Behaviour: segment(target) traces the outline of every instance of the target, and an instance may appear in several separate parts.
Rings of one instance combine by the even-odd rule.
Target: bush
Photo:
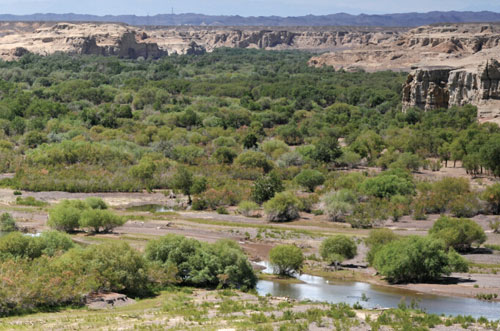
[[[85,202],[90,208],[95,209],[105,210],[109,208],[108,207],[106,203],[105,203],[103,199],[96,197],[90,197],[85,199]]]
[[[218,148],[213,155],[214,159],[219,163],[224,164],[232,164],[234,159],[236,158],[237,154],[234,150],[228,147],[223,147]]]
[[[482,199],[486,201],[491,212],[496,215],[500,215],[500,183],[498,183],[490,186],[484,191],[482,195]]]
[[[270,261],[273,266],[276,273],[283,276],[290,276],[296,272],[300,272],[303,266],[304,258],[303,254],[300,248],[296,246],[292,245],[279,245],[272,248],[270,252]]]
[[[469,219],[460,219],[443,216],[434,223],[433,227],[429,230],[429,234],[444,241],[447,247],[453,247],[456,251],[465,252],[471,250],[471,245],[475,243],[479,245],[486,241],[486,235],[483,229],[475,222]]]
[[[242,167],[247,168],[260,168],[266,173],[272,170],[273,166],[272,162],[268,160],[265,154],[260,152],[252,151],[246,151],[238,156],[235,161],[236,164]]]
[[[257,279],[252,267],[242,250],[235,242],[228,240],[219,241],[214,244],[208,244],[176,235],[168,235],[156,240],[150,241],[146,247],[145,255],[148,260],[157,262],[162,264],[164,268],[170,268],[174,267],[177,270],[176,275],[180,280],[183,285],[216,287],[217,286],[230,287],[246,289],[250,289],[255,287]]]
[[[13,232],[18,230],[17,227],[15,220],[10,213],[3,213],[0,217],[0,232]]]
[[[275,222],[283,222],[292,221],[299,218],[299,212],[300,200],[291,192],[281,192],[283,193],[278,193],[275,197],[264,204],[264,208],[267,214],[268,221]]]
[[[388,171],[377,176],[373,178],[368,178],[361,184],[360,188],[363,193],[376,197],[381,198],[389,198],[395,195],[410,195],[414,194],[415,186],[412,181],[408,177],[399,175]]]
[[[110,211],[106,210],[107,206],[102,199],[96,198],[89,198],[84,201],[78,200],[65,200],[53,207],[49,212],[49,218],[48,225],[57,230],[67,232],[72,232],[79,228],[92,228],[97,234],[100,230],[109,231],[116,227],[124,224],[126,220]]]
[[[269,200],[274,197],[276,193],[283,191],[284,188],[282,182],[276,173],[274,171],[268,175],[263,176],[256,180],[252,188],[251,194],[252,200],[260,204]]]
[[[59,231],[72,232],[79,227],[80,216],[83,211],[89,208],[87,204],[82,201],[78,200],[64,200],[49,210],[49,217],[48,224],[50,227]]]
[[[92,245],[84,249],[76,248],[69,251],[58,260],[58,266],[63,270],[79,275],[91,274],[95,281],[94,289],[97,291],[108,291],[124,293],[135,296],[142,296],[147,295],[151,292],[150,287],[151,282],[148,277],[148,267],[147,262],[138,251],[130,247],[127,243],[120,242],[118,243],[106,243],[99,245]]]
[[[17,205],[32,206],[40,207],[48,205],[48,203],[41,201],[36,200],[34,197],[29,196],[24,198],[22,197],[17,197],[16,199],[16,203]]]
[[[97,209],[90,209],[82,212],[80,216],[79,223],[79,228],[91,228],[95,233],[99,233],[101,229],[106,232],[110,231],[114,228],[120,226],[124,224],[126,220],[124,218],[117,215],[107,210]]]
[[[346,189],[342,190],[328,193],[322,199],[324,206],[325,211],[329,219],[334,222],[344,222],[347,216],[351,214],[353,211],[358,199],[356,195],[353,191]]]
[[[306,170],[302,170],[295,178],[295,181],[301,186],[305,187],[306,188],[311,192],[313,192],[316,187],[323,184],[325,182],[325,178],[323,174],[317,170],[305,169]]]
[[[425,237],[411,236],[399,240],[393,241],[383,246],[375,255],[373,265],[381,275],[385,276],[389,282],[394,283],[424,282],[429,281],[435,281],[444,275],[448,275],[452,272],[467,272],[467,264],[464,259],[452,250],[447,253],[444,242],[430,237]]]
[[[242,215],[246,217],[250,217],[254,216],[254,213],[259,207],[255,202],[251,201],[242,201],[238,206],[238,212],[242,214]]]
[[[56,253],[66,251],[73,247],[74,245],[70,237],[65,234],[55,231],[43,232],[39,237],[27,236],[17,232],[5,236],[0,238],[0,253],[5,257],[16,257],[33,259],[38,258],[43,255],[54,256]]]
[[[393,232],[389,229],[375,229],[370,232],[369,236],[365,240],[366,245],[368,246],[369,250],[367,254],[367,261],[372,265],[375,256],[379,249],[385,245],[398,239],[399,237]]]
[[[340,263],[347,259],[351,259],[355,257],[357,253],[357,246],[354,240],[344,235],[337,235],[332,237],[326,238],[321,244],[320,249],[320,253],[324,261],[328,262],[330,264],[335,264],[336,267],[338,263]]]
[[[480,203],[477,197],[473,192],[468,194],[462,195],[457,197],[448,204],[448,207],[453,216],[461,218],[466,217],[472,217],[478,214],[480,209]]]

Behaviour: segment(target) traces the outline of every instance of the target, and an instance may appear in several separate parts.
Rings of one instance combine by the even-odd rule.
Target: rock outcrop
[[[489,59],[479,66],[463,68],[420,68],[409,74],[407,81],[403,88],[403,110],[413,107],[417,107],[426,110],[471,104],[478,107],[478,115],[480,119],[487,120],[496,120],[500,118],[500,63],[495,59]]]
[[[335,51],[311,58],[311,65],[320,66],[324,65],[333,66],[337,69],[354,70],[362,69],[367,71],[394,70],[408,71],[414,67],[420,68],[429,67],[464,67],[472,65],[476,66],[490,58],[496,58],[500,52],[500,24],[443,24],[432,26],[425,26],[406,31],[399,31],[393,38],[360,47],[352,47],[348,49]]]
[[[356,28],[328,27],[324,28],[306,27],[287,28],[271,27],[245,27],[136,27],[123,24],[97,23],[50,23],[2,22],[0,26],[0,58],[10,60],[28,52],[44,55],[60,52],[79,54],[113,55],[128,58],[156,58],[174,53],[181,54],[202,54],[221,47],[236,48],[322,50],[326,51],[356,47],[363,47],[394,41],[403,29],[369,28]],[[23,48],[23,52],[15,51]]]

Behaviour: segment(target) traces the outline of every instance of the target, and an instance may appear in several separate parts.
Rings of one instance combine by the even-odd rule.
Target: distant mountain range
[[[409,13],[374,15],[354,15],[342,13],[318,16],[312,15],[293,17],[265,16],[255,17],[229,16],[214,16],[199,14],[165,14],[150,16],[121,15],[117,16],[101,16],[77,14],[50,14],[16,15],[0,14],[0,21],[63,21],[80,22],[84,21],[107,22],[120,22],[132,25],[170,25],[175,26],[184,25],[207,26],[374,26],[397,27],[409,27],[440,23],[494,22],[500,22],[500,13],[487,11],[477,12],[464,12],[454,11],[442,12],[437,11],[425,13]]]

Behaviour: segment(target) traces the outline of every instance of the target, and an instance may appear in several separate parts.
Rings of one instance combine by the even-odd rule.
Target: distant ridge
[[[0,21],[68,21],[120,22],[132,25],[158,25],[177,26],[182,25],[207,26],[372,26],[395,27],[412,27],[440,23],[500,22],[500,13],[488,11],[474,12],[468,12],[451,11],[445,12],[436,11],[425,13],[409,13],[374,15],[363,14],[357,15],[342,13],[318,16],[312,15],[293,17],[265,16],[255,17],[229,16],[214,16],[199,14],[164,14],[152,16],[121,15],[115,16],[111,15],[101,16],[78,14],[50,14],[16,15],[4,14],[0,15]]]

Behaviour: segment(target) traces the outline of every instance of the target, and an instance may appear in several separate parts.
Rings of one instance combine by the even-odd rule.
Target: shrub
[[[173,176],[171,185],[174,189],[179,190],[184,194],[188,196],[188,204],[192,204],[191,194],[199,194],[205,191],[207,185],[205,177],[199,177],[195,178],[191,172],[187,168],[183,167],[179,167],[175,175]]]
[[[303,265],[304,259],[303,253],[299,247],[292,245],[279,245],[272,248],[270,252],[270,261],[273,266],[276,273],[283,276],[291,276],[293,273],[301,271]]]
[[[256,180],[252,188],[251,194],[252,200],[260,204],[269,200],[274,197],[276,193],[283,191],[284,188],[281,180],[274,171],[267,175],[263,176]]]
[[[251,201],[242,201],[238,206],[238,212],[245,216],[246,217],[251,217],[255,214],[253,214],[259,207],[255,202]]]
[[[229,211],[223,206],[221,206],[216,209],[216,212],[221,215],[229,215]]]
[[[464,259],[452,250],[447,253],[445,244],[441,241],[430,237],[425,237],[411,236],[399,240],[393,241],[383,246],[375,255],[373,265],[381,275],[385,276],[390,283],[398,283],[434,281],[444,275],[448,275],[454,271],[463,272],[467,271],[467,264]]]
[[[290,150],[289,149],[288,145],[284,142],[280,140],[274,139],[270,140],[268,140],[264,142],[260,145],[260,148],[265,154],[274,159],[276,159],[283,154],[288,152]]]
[[[80,216],[79,223],[79,228],[91,228],[95,233],[99,233],[100,230],[103,229],[103,231],[107,232],[111,231],[115,227],[123,225],[125,223],[125,219],[107,210],[97,209],[90,209],[82,212]]]
[[[57,230],[67,232],[71,232],[78,228],[91,228],[97,233],[101,229],[105,231],[109,231],[116,227],[124,224],[126,220],[107,210],[106,211],[107,206],[102,199],[96,198],[89,198],[84,201],[78,200],[65,200],[53,207],[49,212],[49,218],[48,225]]]
[[[41,201],[36,200],[34,197],[29,196],[24,198],[22,197],[17,197],[16,199],[16,203],[17,205],[32,206],[40,207],[48,205],[48,203]]]
[[[357,197],[353,191],[347,189],[343,189],[343,190],[331,192],[325,195],[322,199],[324,206],[325,211],[329,219],[330,220],[336,222],[344,222],[347,216],[353,212],[355,204],[357,203]]]
[[[10,213],[3,213],[0,217],[0,232],[13,232],[18,230],[17,227],[15,220]]]
[[[52,208],[49,212],[49,217],[48,224],[50,227],[60,231],[69,232],[73,231],[79,227],[79,222],[81,213],[85,210],[89,208],[87,204],[82,201],[78,200],[64,200]]]
[[[150,241],[146,247],[145,254],[146,258],[162,264],[164,268],[174,267],[177,270],[176,275],[180,280],[182,285],[203,286],[207,286],[214,287],[218,286],[248,289],[255,287],[257,279],[251,265],[242,250],[236,243],[229,240],[224,240],[211,244],[202,243],[196,240],[176,235],[168,235],[159,239]]]
[[[0,252],[3,256],[12,257],[16,257],[33,259],[38,258],[43,255],[54,256],[56,253],[66,251],[72,248],[74,245],[70,237],[65,234],[55,231],[49,231],[43,233],[37,237],[27,236],[17,232],[9,234],[0,238]]]
[[[354,240],[344,235],[337,235],[325,239],[321,244],[320,249],[320,253],[323,259],[330,264],[335,264],[336,267],[339,262],[340,263],[347,259],[351,259],[355,257],[357,253],[357,246]]]
[[[95,209],[105,210],[109,208],[108,207],[106,203],[105,203],[103,199],[96,197],[90,197],[85,199],[85,202],[90,208]]]
[[[498,215],[500,215],[500,183],[498,183],[490,186],[484,191],[482,195],[482,199],[486,201],[490,210],[491,210],[493,214]]]
[[[470,193],[464,195],[458,196],[448,204],[448,207],[453,216],[461,218],[466,217],[472,217],[478,214],[480,209],[480,202],[475,193]]]
[[[272,170],[273,166],[272,162],[268,160],[265,154],[260,152],[252,151],[246,151],[238,156],[235,161],[237,165],[246,168],[260,168],[266,173]]]
[[[150,283],[147,272],[148,268],[147,262],[138,251],[130,247],[127,243],[120,242],[118,243],[106,243],[99,245],[92,245],[84,249],[80,249],[76,248],[69,251],[59,259],[58,265],[61,269],[80,275],[91,274],[95,283],[94,287],[96,291],[106,291],[119,292],[137,296],[143,296],[150,293]]]
[[[301,186],[305,187],[306,188],[311,192],[313,192],[316,187],[323,184],[325,182],[325,178],[323,174],[317,170],[305,169],[306,170],[302,170],[295,178],[295,181]]]
[[[456,250],[462,252],[470,250],[472,244],[475,243],[480,244],[486,241],[486,235],[483,229],[475,222],[469,219],[460,219],[443,216],[434,223],[433,227],[429,230],[429,234],[444,241],[447,247],[452,247]]]
[[[223,147],[218,148],[213,155],[213,156],[218,163],[227,164],[232,164],[234,159],[236,158],[237,154],[234,150],[228,147]]]
[[[389,198],[395,195],[410,195],[414,194],[415,185],[412,182],[408,177],[398,175],[390,172],[386,172],[379,175],[373,178],[368,178],[362,183],[360,187],[362,192],[368,195],[380,198]]]
[[[292,221],[299,218],[299,212],[300,200],[291,192],[283,192],[276,195],[276,196],[264,204],[264,208],[267,214],[268,221],[275,222],[283,222]]]
[[[398,239],[399,237],[393,232],[389,229],[375,229],[370,232],[369,236],[365,240],[366,245],[368,246],[369,250],[367,254],[367,261],[372,264],[377,251],[385,245]]]

